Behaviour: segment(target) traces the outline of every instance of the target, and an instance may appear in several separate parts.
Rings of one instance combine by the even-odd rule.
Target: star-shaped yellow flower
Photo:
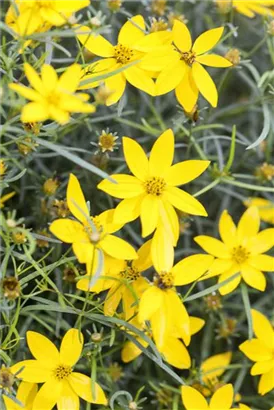
[[[209,165],[210,161],[196,160],[189,160],[172,165],[174,154],[174,136],[172,130],[168,129],[158,138],[154,144],[148,160],[146,155],[141,146],[134,140],[126,137],[123,138],[123,148],[126,161],[129,168],[134,176],[122,174],[111,175],[117,184],[104,179],[98,186],[98,188],[115,197],[124,199],[117,207],[114,214],[114,221],[126,223],[135,219],[140,216],[142,225],[142,236],[145,237],[153,232],[157,226],[160,220],[165,224],[167,230],[172,230],[173,234],[173,242],[175,246],[179,235],[179,228],[178,217],[174,208],[193,215],[199,215],[206,216],[207,212],[199,201],[186,192],[177,188],[177,186],[188,183],[202,174]]]
[[[250,207],[244,213],[241,218],[237,228],[231,217],[226,210],[222,214],[219,224],[219,230],[222,241],[209,236],[203,235],[195,237],[194,240],[208,253],[217,258],[210,268],[208,274],[203,279],[220,274],[219,283],[224,281],[230,278],[239,271],[240,275],[221,287],[219,292],[223,295],[230,293],[239,285],[241,278],[250,286],[260,291],[264,291],[266,286],[266,280],[262,271],[274,271],[274,258],[268,255],[264,255],[274,244],[274,228],[267,229],[259,232],[260,222],[259,212],[257,207]]]
[[[244,201],[244,205],[248,207],[255,206],[258,208],[259,213],[261,220],[270,224],[274,225],[274,203],[271,201],[263,198],[255,197],[253,198],[249,198],[248,200]]]
[[[261,375],[258,390],[259,394],[264,395],[274,389],[274,330],[269,320],[259,311],[253,309],[251,310],[252,316],[253,328],[256,338],[246,341],[239,346],[239,349],[251,360],[255,362],[255,363],[252,367],[250,372],[252,376]]]
[[[191,112],[196,103],[200,92],[207,101],[215,108],[218,102],[218,93],[215,84],[210,76],[203,66],[204,65],[212,67],[228,67],[233,64],[223,57],[215,54],[207,54],[219,41],[223,33],[224,27],[220,27],[206,31],[197,38],[193,45],[190,32],[185,24],[179,20],[175,20],[172,32],[173,34],[173,43],[168,53],[164,55],[166,61],[166,65],[160,73],[156,81],[156,95],[161,95],[175,89],[176,96],[179,102],[187,112]]]
[[[107,88],[112,92],[107,100],[106,105],[111,105],[117,102],[123,95],[127,81],[135,87],[153,96],[155,95],[155,85],[149,72],[140,68],[139,62],[144,58],[149,51],[162,46],[164,40],[171,35],[166,31],[154,33],[147,35],[145,33],[145,23],[144,18],[140,15],[136,15],[126,22],[120,30],[117,44],[113,46],[110,42],[100,35],[95,35],[91,32],[90,28],[85,26],[79,27],[77,36],[81,43],[91,52],[96,55],[105,58],[88,66],[84,71],[82,80],[91,79],[99,75],[109,73],[126,66],[136,61],[137,63],[125,69],[119,73],[105,79],[104,82]],[[101,80],[80,87],[80,89],[86,89],[95,87],[101,84]],[[154,70],[152,65],[151,70]]]
[[[24,382],[35,383],[43,383],[36,396],[33,403],[33,409],[51,410],[57,404],[58,409],[72,409],[79,410],[80,406],[79,397],[90,403],[94,403],[103,405],[107,405],[107,400],[101,386],[84,374],[73,371],[73,368],[80,358],[83,347],[83,334],[76,329],[70,329],[66,333],[62,341],[59,352],[53,343],[47,338],[39,333],[31,331],[27,331],[27,342],[30,350],[35,359],[22,361],[15,364],[11,369],[15,373],[22,369],[18,375]],[[92,388],[92,383],[94,388],[94,395]]]
[[[181,391],[183,404],[187,410],[227,410],[231,409],[231,406],[233,402],[233,398],[234,394],[233,387],[231,384],[226,384],[218,389],[213,395],[209,403],[209,405],[203,395],[200,392],[189,386],[182,386]]]
[[[111,256],[118,259],[125,259],[130,260],[135,259],[137,255],[133,247],[119,237],[112,235],[112,233],[118,231],[123,225],[112,223],[114,210],[109,210],[105,211],[99,215],[93,217],[89,215],[89,210],[87,205],[81,188],[78,179],[71,173],[67,189],[67,204],[72,214],[78,221],[64,218],[55,220],[50,226],[50,231],[57,237],[64,242],[68,243],[72,243],[72,248],[80,263],[86,263],[87,271],[89,275],[95,271],[98,258],[98,253],[102,252],[107,255]]]
[[[230,6],[234,7],[236,11],[250,18],[254,18],[256,14],[274,16],[274,10],[269,7],[274,6],[274,0],[250,0],[252,1],[246,0],[216,0],[217,5],[222,9],[226,6],[225,10],[229,11]]]
[[[8,84],[10,88],[32,102],[25,105],[22,110],[21,117],[22,122],[36,122],[51,119],[61,124],[67,123],[70,118],[70,113],[92,113],[96,110],[94,106],[85,102],[89,99],[89,94],[79,93],[75,93],[80,81],[81,73],[81,68],[79,64],[74,64],[67,68],[65,72],[58,78],[56,71],[51,65],[44,64],[41,69],[41,78],[37,73],[27,62],[24,65],[25,74],[30,84],[33,88],[32,89],[20,84],[14,83]]]

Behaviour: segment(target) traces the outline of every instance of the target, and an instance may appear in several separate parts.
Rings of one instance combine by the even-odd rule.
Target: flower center
[[[196,56],[196,55],[193,51],[183,52],[180,51],[181,57],[180,59],[184,61],[189,65],[192,65],[194,63]]]
[[[114,56],[116,59],[117,63],[125,64],[129,63],[132,58],[134,54],[134,51],[130,48],[121,44],[119,44],[114,47]]]
[[[174,278],[172,273],[170,272],[159,272],[161,273],[157,273],[154,277],[154,285],[163,290],[172,288],[174,285]]]
[[[127,266],[125,270],[120,272],[120,277],[129,281],[134,281],[136,280],[141,276],[139,271],[135,268],[130,266]]]
[[[240,244],[238,247],[234,247],[232,250],[232,258],[236,263],[241,264],[245,262],[248,258],[250,254],[250,252],[242,246]]]
[[[72,369],[71,367],[67,365],[62,365],[62,364],[55,368],[54,373],[55,378],[59,379],[57,380],[60,381],[61,381],[66,378],[72,373]]]
[[[99,217],[97,216],[94,217],[90,216],[91,221],[92,221],[95,226],[96,230],[94,231],[91,225],[89,225],[88,221],[85,225],[85,231],[88,235],[90,240],[92,243],[96,243],[100,241],[102,232],[103,232],[103,227],[101,224]]]
[[[60,93],[55,91],[52,91],[47,95],[46,100],[47,98],[47,103],[50,105],[58,106],[60,102]]]
[[[147,194],[155,195],[156,196],[160,196],[163,192],[165,188],[166,184],[165,180],[163,178],[159,177],[152,177],[147,180],[144,183]]]

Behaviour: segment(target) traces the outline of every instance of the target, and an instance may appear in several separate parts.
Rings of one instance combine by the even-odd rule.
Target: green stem
[[[249,298],[248,291],[247,287],[245,283],[242,283],[241,285],[241,289],[242,297],[246,314],[248,325],[248,336],[249,340],[252,339],[253,335],[253,324],[251,312],[251,307]]]
[[[233,125],[231,139],[231,144],[230,148],[229,157],[226,165],[225,166],[223,171],[226,173],[229,171],[233,163],[235,154],[236,138],[236,125]]]
[[[271,192],[274,193],[274,188],[269,187],[255,186],[257,185],[247,184],[242,182],[236,181],[229,179],[223,179],[222,181],[230,185],[236,186],[247,189],[257,191],[267,192]]]

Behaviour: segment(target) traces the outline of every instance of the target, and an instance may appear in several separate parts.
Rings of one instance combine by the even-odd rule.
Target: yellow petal
[[[118,101],[119,101],[123,94],[125,90],[126,84],[126,80],[124,74],[125,73],[119,73],[117,74],[112,76],[105,79],[105,85],[107,89],[111,92],[110,96],[107,99],[106,105],[109,106],[114,104]]]
[[[274,258],[268,255],[252,255],[254,256],[250,256],[248,260],[248,264],[255,268],[259,270],[270,272],[273,272],[274,270]]]
[[[258,233],[260,226],[260,221],[259,212],[257,207],[249,207],[243,214],[238,224],[237,233],[237,234],[239,241],[243,241],[246,238],[254,236]]]
[[[219,290],[219,291],[221,295],[225,295],[232,292],[234,290],[235,290],[241,281],[241,276],[240,274],[226,284],[220,287]],[[232,268],[228,271],[222,274],[221,275],[218,280],[218,284],[225,281],[229,279],[233,276],[238,272],[239,272],[239,268],[236,266],[232,266]]]
[[[141,298],[139,306],[139,310],[138,319],[140,323],[143,323],[144,321],[149,320],[154,313],[162,306],[164,296],[164,292],[162,291],[158,288],[154,286],[152,286],[144,292]]]
[[[100,242],[100,246],[103,250],[105,252],[109,255],[113,257],[118,259],[122,259],[131,260],[137,258],[137,254],[133,247],[128,243],[124,240],[120,238],[113,235],[106,235]]]
[[[186,348],[182,342],[178,339],[170,337],[169,337],[161,350],[161,352],[164,356],[165,360],[171,365],[179,369],[189,369],[191,365],[191,359],[189,354]]]
[[[159,31],[157,32],[151,33],[145,36],[144,36],[134,44],[134,50],[135,50],[147,53],[162,51],[162,54],[165,54],[167,50],[171,50],[169,45],[171,44],[172,38],[171,32],[165,31]],[[152,68],[152,71],[157,70],[156,66],[155,68]]]
[[[140,216],[141,209],[141,205],[142,201],[145,196],[145,194],[141,195],[137,196],[139,197],[128,198],[121,201],[117,206],[115,210],[114,217],[115,224],[116,223],[126,223],[134,220]]]
[[[117,68],[116,60],[113,58],[106,58],[95,62],[88,66],[83,69],[80,74],[80,79],[82,83],[86,80],[91,80],[87,84],[79,86],[78,87],[79,90],[98,87],[102,82],[102,80],[93,80],[97,77],[103,74],[109,73],[113,71]],[[75,78],[72,84],[74,84],[75,83],[77,78]],[[59,86],[61,89],[60,83],[62,76],[61,77],[59,82]],[[66,79],[64,81],[66,87],[67,85],[67,81],[65,81]]]
[[[190,51],[190,50],[192,46],[192,42],[191,35],[187,27],[184,23],[179,20],[176,19],[174,22],[173,29],[172,27],[173,40],[177,48],[181,51]]]
[[[191,336],[197,333],[202,329],[205,324],[205,320],[202,319],[197,317],[191,316],[189,317],[190,321],[190,330]]]
[[[106,180],[106,179],[99,183],[97,187],[101,190],[117,198],[121,198],[122,199],[127,198],[131,198],[136,197],[144,192],[144,187],[140,180],[133,176],[124,174],[115,174],[110,177],[117,183]]]
[[[43,121],[47,120],[50,116],[50,114],[47,108],[47,107],[40,103],[36,102],[31,102],[27,104],[22,108],[21,118],[22,122],[36,122]]]
[[[71,212],[75,218],[82,222],[86,222],[86,221],[89,217],[89,211],[79,182],[76,176],[72,174],[70,174],[69,180],[67,188],[67,203],[69,208]]]
[[[102,226],[103,232],[112,233],[113,233],[121,229],[122,228],[124,224],[122,223],[115,223],[114,220],[115,209],[108,209],[97,216],[98,221],[101,226]]]
[[[145,237],[152,233],[155,229],[158,223],[159,217],[159,199],[153,195],[146,195],[141,204],[141,214],[140,214],[142,229],[142,237]]]
[[[176,187],[168,186],[163,195],[164,199],[168,201],[176,208],[184,212],[188,213],[192,215],[196,215],[207,216],[207,212],[201,203],[196,199],[192,196],[186,192]]]
[[[233,402],[233,399],[234,393],[232,384],[226,384],[226,385],[219,388],[213,395],[210,401],[210,406],[208,407],[212,410],[218,410],[222,409],[223,410],[230,409]]]
[[[125,159],[130,170],[134,176],[143,181],[148,178],[148,160],[146,155],[144,151],[140,145],[135,141],[131,138],[123,137],[123,148]]]
[[[254,268],[247,263],[241,266],[241,271],[242,277],[247,284],[252,287],[258,290],[263,291],[265,290],[266,286],[266,279],[263,273],[259,270],[255,268]]]
[[[243,342],[245,343],[240,344],[239,348],[249,359],[253,361],[260,362],[267,361],[272,359],[271,349],[268,348],[265,343],[264,343],[258,339],[253,339]]]
[[[65,364],[70,366],[74,366],[77,362],[79,359],[82,352],[83,344],[83,337],[82,333],[77,330],[79,329],[75,329],[73,328],[68,330],[62,340],[62,341],[60,349],[60,361]]]
[[[161,224],[163,225],[163,230],[170,236],[173,247],[174,245],[176,247],[180,232],[179,231],[179,224],[178,215],[175,210],[173,206],[167,201],[165,200],[161,200],[159,204],[159,208]]]
[[[174,135],[172,130],[168,129],[157,139],[152,148],[149,160],[149,168],[151,176],[163,176],[167,172],[171,165],[173,161],[174,153]]]
[[[44,63],[41,69],[41,77],[43,84],[44,89],[46,93],[50,93],[54,91],[57,85],[58,79],[57,73],[56,72],[52,66]]]
[[[176,60],[171,63],[161,71],[156,81],[156,95],[162,95],[167,93],[173,90],[179,85],[183,78],[185,74],[186,65],[184,61],[180,60],[179,54],[177,53],[178,56]]]
[[[230,61],[223,57],[215,54],[207,54],[209,55],[205,55],[197,56],[195,60],[201,64],[212,67],[229,67],[233,65]]]
[[[152,79],[146,71],[145,71],[135,65],[128,68],[124,71],[125,76],[128,82],[135,87],[147,93],[152,96],[156,96],[156,90],[154,81]]]
[[[217,259],[219,258],[215,259],[209,269],[207,274],[206,274],[200,279],[202,280],[207,279],[226,272],[227,271],[228,271],[232,268],[234,264],[232,260],[230,259]]]
[[[151,328],[154,340],[158,350],[161,352],[167,342],[167,338],[170,336],[171,326],[170,328],[171,325],[168,314],[165,301],[165,296],[164,294],[164,298],[160,308],[151,316],[150,320]]]
[[[75,221],[68,219],[56,219],[50,226],[50,230],[56,237],[62,241],[67,243],[80,242],[89,242],[88,237],[86,233],[82,224],[76,221]]]
[[[266,361],[258,362],[253,365],[251,369],[250,374],[253,376],[266,373],[270,371],[274,366],[273,360],[268,360]]]
[[[139,347],[132,342],[131,341],[127,341],[123,347],[121,354],[122,361],[125,363],[128,363],[137,358],[142,352]],[[140,338],[137,338],[138,342],[144,346],[145,347],[149,346],[148,345],[148,343],[144,341]]]
[[[89,51],[98,56],[105,57],[113,57],[114,53],[114,48],[110,42],[100,35],[94,35],[90,28],[86,26],[82,26],[76,31],[78,40],[84,45],[84,47],[88,49]]]
[[[70,384],[65,380],[63,380],[62,385],[62,392],[60,397],[57,401],[57,408],[58,410],[79,409],[80,407],[80,403],[79,398],[78,396],[70,386]]]
[[[105,299],[104,306],[104,314],[107,316],[113,316],[117,310],[121,300],[124,289],[124,285],[118,281],[110,288],[110,289]]]
[[[260,232],[253,238],[252,239],[249,244],[249,251],[253,254],[260,254],[266,252],[274,246],[274,228],[270,228],[264,230]]]
[[[38,92],[27,87],[23,85],[19,84],[11,83],[10,85],[9,83],[9,88],[21,95],[25,98],[36,102],[41,100],[41,96]]]
[[[226,258],[229,259],[231,258],[230,253],[227,247],[224,243],[219,240],[209,236],[203,235],[199,235],[194,238],[194,241],[200,245],[204,251],[216,257],[224,259]]]
[[[261,376],[259,384],[258,389],[259,394],[264,395],[269,392],[274,388],[274,366],[269,372],[265,373]]]
[[[27,339],[28,346],[33,356],[38,360],[42,362],[46,362],[47,364],[51,364],[58,363],[59,359],[59,353],[57,349],[53,343],[46,337],[39,333],[31,331],[28,331],[26,335]]]
[[[234,223],[232,218],[229,214],[227,210],[224,210],[221,216],[219,223],[219,229],[220,235],[222,240],[228,248],[233,248],[231,247],[235,246],[236,240],[236,231],[237,229]]]
[[[206,400],[199,391],[198,391],[191,387],[187,386],[182,386],[181,391],[183,404],[187,410],[206,410],[209,408]]]
[[[93,258],[95,258],[94,250],[95,248],[93,244],[89,242],[85,243],[80,241],[78,242],[74,242],[73,245],[73,250],[77,258],[80,263],[87,263],[93,260]]]
[[[118,38],[118,42],[119,44],[128,45],[134,45],[134,44],[145,36],[145,24],[144,19],[141,15],[137,15],[132,17],[124,24],[120,30]]]
[[[219,28],[212,29],[205,32],[200,35],[196,40],[193,45],[192,50],[198,55],[203,54],[212,49],[219,41],[223,33],[224,29],[224,27],[217,27]]]
[[[182,338],[185,344],[189,345],[191,336],[190,331],[190,319],[186,309],[176,291],[172,289],[168,289],[165,293],[165,297],[167,309],[167,313],[169,317],[168,320],[171,321],[172,325],[171,329],[176,337]]]
[[[17,363],[10,368],[13,374],[17,373],[17,377],[27,382],[34,383],[44,383],[52,377],[52,367],[50,363],[49,363],[48,367],[46,362],[42,362],[37,360],[26,360]]]
[[[185,258],[179,262],[172,268],[172,272],[174,276],[174,286],[180,286],[185,285],[193,282],[202,277],[212,264],[214,260],[214,257],[210,255],[196,254]]]
[[[151,255],[154,266],[157,272],[165,271],[163,272],[169,272],[173,265],[174,257],[174,250],[172,242],[172,238],[167,234],[163,226],[159,226],[155,232],[152,239],[151,250]]]
[[[48,410],[52,409],[57,402],[61,396],[62,392],[63,383],[58,381],[55,377],[51,377],[39,390],[34,400],[33,407],[33,409],[46,410]]]
[[[24,70],[27,78],[31,86],[40,94],[44,95],[44,86],[41,80],[41,79],[37,73],[31,65],[27,63],[24,63]]]
[[[56,104],[53,104],[49,105],[49,118],[53,119],[53,120],[62,125],[63,125],[69,122],[70,118],[69,112],[61,107],[62,106],[57,106]]]
[[[223,353],[215,355],[214,355],[208,358],[201,364],[202,380],[203,382],[208,384],[209,380],[213,380],[222,375],[225,371],[228,365],[230,364],[232,356],[232,352],[225,352],[227,353]]]
[[[269,346],[270,350],[274,345],[274,331],[270,322],[262,313],[254,309],[251,309],[253,324],[253,329],[255,334],[257,338]]]
[[[16,396],[20,402],[24,404],[25,406],[25,410],[32,410],[33,408],[33,402],[38,390],[38,388],[37,384],[25,382],[21,382],[18,388],[17,394]],[[16,410],[19,410],[19,408],[16,407]]]
[[[92,391],[92,383],[91,378],[85,375],[75,372],[73,372],[68,379],[70,385],[77,395],[87,402],[92,403],[107,405],[107,400],[104,392],[98,383],[94,383],[95,396],[93,396]]]
[[[197,62],[194,62],[192,66],[192,72],[193,78],[198,89],[205,99],[214,107],[216,107],[218,102],[218,92],[214,82],[213,81],[211,77],[201,64]]]
[[[191,68],[188,66],[186,66],[186,71],[182,81],[176,88],[175,90],[175,94],[178,101],[183,107],[186,112],[189,113],[192,111],[196,104],[198,99],[199,91],[195,83],[191,72]]]
[[[148,240],[140,247],[138,251],[137,250],[138,259],[134,260],[132,264],[132,266],[137,268],[140,272],[147,270],[148,268],[152,266],[151,251],[151,246],[152,240]]]
[[[178,186],[189,182],[195,179],[199,176],[209,167],[210,161],[198,160],[187,160],[189,161],[184,161],[171,166],[167,172],[165,179],[167,184],[173,186]]]

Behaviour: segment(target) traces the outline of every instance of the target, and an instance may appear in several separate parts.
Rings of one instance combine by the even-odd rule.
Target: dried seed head
[[[241,54],[239,50],[235,48],[234,48],[232,49],[231,49],[226,53],[224,57],[229,61],[235,66],[239,64],[241,60]]]
[[[13,385],[14,381],[15,381],[15,377],[8,367],[4,367],[4,365],[2,365],[2,367],[0,370],[0,385],[2,388],[10,390]]]
[[[45,181],[43,185],[43,191],[46,195],[50,196],[55,194],[60,184],[60,182],[58,178],[54,177],[55,178],[50,178]]]
[[[20,296],[21,291],[19,281],[14,277],[7,277],[3,279],[2,284],[3,296],[10,300],[13,300]]]

